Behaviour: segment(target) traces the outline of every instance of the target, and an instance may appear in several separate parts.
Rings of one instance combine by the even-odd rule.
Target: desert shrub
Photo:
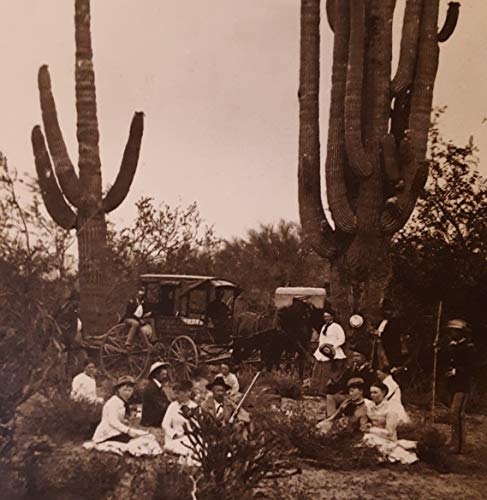
[[[97,425],[101,419],[102,405],[87,402],[71,400],[67,394],[55,393],[49,399],[45,398],[39,401],[39,396],[27,401],[24,405],[30,408],[26,411],[21,410],[22,418],[18,419],[16,432],[26,435],[44,435],[56,441],[65,439],[71,441],[83,441],[91,438]]]
[[[434,426],[426,426],[420,433],[417,445],[418,458],[439,472],[444,473],[450,472],[452,467],[452,461],[446,446],[447,438],[444,433]]]
[[[223,500],[252,498],[251,492],[262,480],[282,462],[284,455],[282,451],[276,444],[275,433],[269,433],[262,430],[258,430],[250,434],[248,439],[243,439],[241,434],[235,426],[224,426],[210,414],[194,410],[189,416],[192,422],[191,428],[186,430],[193,446],[193,450],[201,464],[200,468],[196,471],[197,497],[202,500],[208,500],[216,498]]]
[[[267,384],[272,388],[274,392],[282,397],[293,399],[301,399],[302,395],[302,385],[300,381],[295,379],[290,375],[286,373],[280,372],[274,372],[269,374],[264,377],[263,382]]]

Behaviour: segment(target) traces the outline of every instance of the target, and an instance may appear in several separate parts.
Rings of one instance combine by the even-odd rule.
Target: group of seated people
[[[152,364],[142,395],[142,410],[139,427],[131,424],[136,420],[131,417],[130,403],[137,383],[131,376],[120,377],[114,385],[114,393],[103,406],[102,417],[92,439],[92,445],[106,451],[123,450],[136,455],[156,455],[163,452],[155,436],[162,435],[164,449],[180,456],[183,462],[192,465],[198,465],[194,460],[191,444],[186,431],[195,423],[190,418],[189,413],[197,409],[214,417],[215,421],[222,425],[232,425],[242,439],[246,439],[251,429],[250,413],[238,406],[237,400],[241,397],[237,376],[232,373],[227,365],[221,365],[220,372],[211,383],[202,375],[192,380],[171,383],[169,375],[170,365],[162,360]],[[74,378],[71,397],[76,400],[84,400],[93,403],[103,402],[96,396],[96,384],[94,378],[96,367],[91,361],[85,365],[85,371]],[[80,388],[82,381],[84,385]]]
[[[392,461],[400,461],[404,463],[412,463],[418,459],[412,451],[414,443],[404,440],[398,440],[397,429],[400,424],[406,424],[410,422],[401,400],[401,391],[388,366],[384,366],[380,369],[373,371],[361,353],[355,352],[351,355],[352,363],[342,374],[340,378],[328,384],[328,392],[326,397],[327,417],[318,423],[318,429],[326,435],[361,432],[364,436],[363,443],[376,447],[381,451]]]

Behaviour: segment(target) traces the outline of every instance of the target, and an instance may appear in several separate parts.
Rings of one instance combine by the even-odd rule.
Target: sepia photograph
[[[7,500],[394,500],[481,500],[487,497],[487,224],[487,41],[485,0],[82,0],[0,0],[2,81],[0,87],[0,498]]]

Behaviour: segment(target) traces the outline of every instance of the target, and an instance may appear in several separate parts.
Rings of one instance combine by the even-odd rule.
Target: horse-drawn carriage
[[[177,374],[184,378],[188,378],[200,362],[215,363],[230,357],[228,343],[216,341],[231,335],[233,312],[235,301],[241,290],[236,284],[216,277],[160,274],[145,274],[140,277],[140,284],[145,292],[144,310],[151,313],[147,321],[151,326],[153,333],[151,339],[139,331],[132,346],[127,348],[126,343],[129,327],[125,322],[118,323],[108,331],[100,348],[100,366],[109,377],[115,377],[122,373],[128,373],[137,378],[143,377],[151,360],[160,359],[168,360]],[[228,321],[223,321],[216,324],[209,311],[215,309],[215,304],[228,313]]]

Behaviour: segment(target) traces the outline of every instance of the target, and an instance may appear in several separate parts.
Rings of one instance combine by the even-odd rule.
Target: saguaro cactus
[[[439,0],[406,0],[398,69],[391,79],[392,41],[392,22],[396,0],[327,0],[326,10],[330,26],[334,33],[333,65],[327,151],[325,170],[327,198],[335,229],[327,221],[322,203],[319,131],[319,100],[320,0],[301,0],[301,34],[299,160],[299,203],[301,223],[309,243],[319,254],[332,261],[332,300],[344,319],[354,312],[365,312],[371,321],[377,320],[379,306],[390,277],[389,246],[392,235],[404,225],[411,214],[428,175],[426,154],[434,85],[439,59],[439,42],[445,41],[452,35],[458,19],[459,4],[451,1],[444,27],[438,32]]]
[[[106,287],[107,227],[105,214],[117,208],[124,200],[130,188],[137,167],[143,130],[143,113],[137,112],[133,118],[119,173],[113,185],[103,197],[96,98],[90,27],[90,0],[75,0],[75,30],[76,52],[75,78],[78,150],[79,154],[78,166],[79,174],[75,169],[69,157],[59,124],[47,65],[39,69],[38,80],[43,124],[50,155],[40,126],[35,126],[32,132],[32,143],[39,182],[45,205],[53,220],[67,230],[75,229],[77,233],[79,256],[79,276],[81,316],[86,334],[93,334],[102,330],[107,324],[107,306],[105,302]],[[55,175],[50,159],[54,163]]]

